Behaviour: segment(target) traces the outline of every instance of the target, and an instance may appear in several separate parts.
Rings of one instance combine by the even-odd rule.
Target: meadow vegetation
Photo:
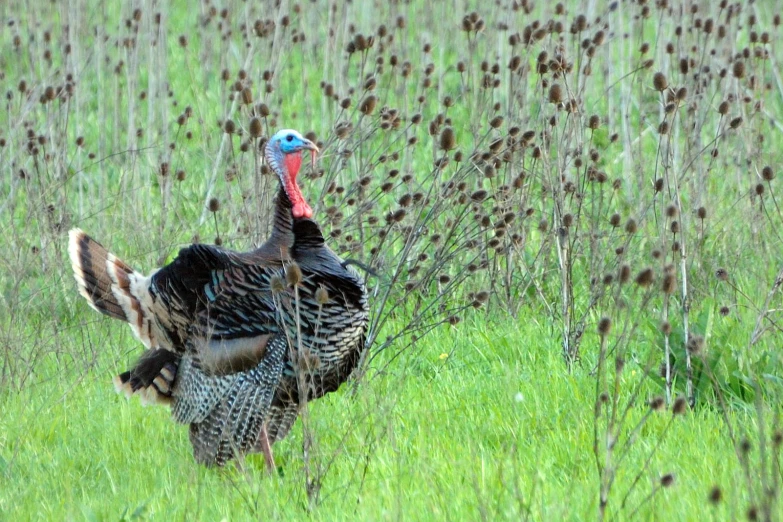
[[[11,519],[245,519],[637,519],[781,520],[781,287],[783,280],[779,166],[783,157],[783,28],[772,3],[671,1],[557,2],[290,2],[202,1],[197,8],[141,1],[115,4],[88,0],[74,3],[3,3],[0,68],[0,407],[0,514]],[[194,240],[245,250],[266,239],[276,180],[261,160],[265,139],[280,128],[295,128],[317,142],[323,153],[299,181],[336,253],[367,265],[372,311],[367,356],[352,383],[309,406],[290,437],[275,446],[279,470],[268,477],[258,455],[225,470],[203,469],[192,461],[185,427],[172,424],[165,408],[144,408],[113,394],[110,378],[133,363],[141,348],[125,326],[94,314],[77,294],[66,253],[67,231],[77,225],[142,272],[161,265]]]

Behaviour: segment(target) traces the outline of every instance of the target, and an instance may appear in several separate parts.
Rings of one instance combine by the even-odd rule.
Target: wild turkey
[[[175,421],[190,424],[190,437],[197,462],[222,465],[232,457],[256,449],[265,450],[268,464],[273,465],[263,422],[269,417],[277,441],[296,409],[291,404],[292,393],[277,393],[281,384],[287,390],[298,368],[299,352],[322,363],[316,371],[325,376],[308,379],[316,390],[308,395],[315,397],[340,386],[332,381],[343,378],[343,352],[352,360],[363,348],[363,336],[367,320],[367,306],[364,285],[355,270],[343,266],[337,256],[325,246],[319,227],[309,219],[313,215],[296,183],[304,149],[316,153],[316,146],[293,131],[279,131],[265,147],[266,162],[279,175],[281,186],[276,199],[273,231],[267,243],[252,252],[238,253],[207,245],[194,245],[182,250],[172,263],[146,277],[133,270],[80,230],[72,230],[69,250],[80,291],[92,307],[104,314],[129,322],[135,334],[148,349],[133,368],[117,377],[114,382],[128,394],[139,393],[148,400],[170,402]]]

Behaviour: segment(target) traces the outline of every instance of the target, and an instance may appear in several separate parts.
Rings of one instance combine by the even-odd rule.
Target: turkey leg
[[[258,443],[264,455],[265,460],[268,473],[273,473],[276,468],[273,455],[271,446],[268,435],[266,422],[264,422],[259,437]]]

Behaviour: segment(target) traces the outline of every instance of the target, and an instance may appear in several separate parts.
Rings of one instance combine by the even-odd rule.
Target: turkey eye
[[[287,135],[286,137],[286,141],[290,142],[293,141],[293,135]]]

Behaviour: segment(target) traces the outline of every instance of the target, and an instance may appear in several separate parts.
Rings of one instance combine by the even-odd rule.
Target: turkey
[[[304,150],[318,152],[314,144],[294,131],[279,131],[267,144],[264,157],[280,181],[271,236],[260,248],[244,254],[198,243],[182,250],[173,262],[146,277],[135,271],[77,228],[70,232],[69,251],[80,293],[101,313],[126,321],[147,349],[133,368],[114,379],[116,386],[127,394],[139,393],[144,401],[170,403],[174,421],[189,424],[195,460],[208,465],[222,465],[235,456],[256,450],[264,451],[268,466],[274,467],[270,443],[283,437],[298,414],[298,387],[292,385],[301,370],[301,353],[313,364],[312,375],[297,382],[307,382],[309,397],[318,397],[337,388],[360,355],[367,321],[366,291],[358,274],[339,259],[327,246],[296,181]]]

